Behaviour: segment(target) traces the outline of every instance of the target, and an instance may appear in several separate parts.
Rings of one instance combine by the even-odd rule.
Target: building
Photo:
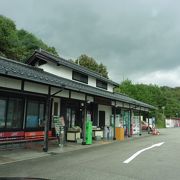
[[[106,126],[118,127],[122,125],[125,129],[126,135],[132,135],[132,124],[134,115],[140,117],[142,112],[147,112],[155,107],[120,94],[114,93],[113,90],[118,84],[110,80],[103,77],[99,74],[78,65],[74,63],[55,56],[42,50],[33,52],[35,53],[27,60],[26,64],[21,63],[1,57],[0,60],[0,131],[0,141],[11,139],[24,139],[42,137],[45,133],[46,147],[48,137],[54,136],[54,129],[53,116],[63,116],[65,120],[67,138],[73,139],[73,127],[80,127],[84,145],[86,136],[85,134],[86,120],[87,118],[92,121],[94,127],[94,131],[99,131]],[[115,139],[115,128],[113,128],[112,133],[113,138]]]
[[[180,127],[180,118],[168,118],[170,119],[165,119],[165,124],[166,128],[169,128]]]

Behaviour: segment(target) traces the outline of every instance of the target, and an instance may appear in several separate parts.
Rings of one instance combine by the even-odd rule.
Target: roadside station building
[[[113,89],[119,85],[95,72],[64,59],[55,56],[42,50],[37,50],[26,62],[26,64],[0,57],[0,142],[10,141],[24,141],[30,139],[36,139],[45,138],[45,147],[47,151],[47,144],[48,138],[55,136],[53,118],[55,116],[64,116],[66,127],[66,138],[71,141],[76,140],[77,137],[82,137],[85,145],[86,118],[92,121],[94,135],[104,136],[102,133],[105,127],[111,127],[111,137],[115,139],[116,138],[115,127],[124,127],[125,131],[125,135],[132,136],[133,120],[141,121],[140,117],[143,112],[147,112],[155,107],[128,97],[122,94],[115,93]]]

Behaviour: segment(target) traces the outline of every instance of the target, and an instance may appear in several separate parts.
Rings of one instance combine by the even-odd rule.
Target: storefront
[[[0,66],[0,141],[12,140],[29,139],[27,138],[44,140],[46,148],[47,150],[48,138],[55,136],[53,117],[56,116],[63,117],[65,121],[66,140],[75,141],[77,137],[82,138],[84,143],[86,138],[86,121],[88,120],[92,122],[93,128],[93,134],[104,138],[103,132],[105,128],[112,128],[111,138],[115,139],[115,130],[114,125],[119,127],[118,122],[125,128],[126,135],[130,135],[131,125],[132,111],[135,106],[138,110],[147,111],[153,107],[123,95],[111,92],[107,90],[103,90],[100,88],[78,82],[46,72],[39,68],[2,58],[1,57]],[[93,82],[93,78],[90,78],[91,82]]]
[[[25,139],[28,137],[32,137],[35,138],[35,136],[42,137],[42,141],[43,140],[44,132],[45,121],[46,103],[46,97],[41,95],[30,93],[24,93],[12,90],[7,92],[7,89],[1,89],[0,94],[0,131],[1,131],[0,135],[0,139],[4,140]],[[51,135],[51,131],[49,131],[49,135]]]

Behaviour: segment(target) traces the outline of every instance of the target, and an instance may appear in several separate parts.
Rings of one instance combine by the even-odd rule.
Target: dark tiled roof
[[[54,75],[47,72],[44,72],[42,69],[25,64],[21,63],[15,61],[0,57],[0,74],[1,74],[22,79],[26,80],[30,80],[32,81],[41,83],[54,86],[57,87],[62,87],[66,89],[69,89],[89,94],[93,95],[107,98],[112,100],[116,100],[122,102],[124,102],[143,107],[148,108],[153,108],[154,110],[154,107],[150,105],[144,103],[133,99],[121,94],[113,93],[103,90],[84,84],[80,83],[70,80],[60,77]]]
[[[104,77],[98,73],[89,69],[72,62],[56,56],[47,52],[43,50],[36,50],[32,56],[26,61],[26,63],[31,65],[35,63],[37,60],[37,58],[45,60],[50,61],[59,65],[62,65],[70,68],[77,71],[91,76],[106,82],[112,84],[116,86],[120,85],[119,84],[111,80]]]

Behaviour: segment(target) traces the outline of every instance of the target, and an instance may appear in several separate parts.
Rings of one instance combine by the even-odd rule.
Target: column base
[[[116,137],[113,137],[113,140],[116,140]]]
[[[86,142],[82,142],[82,145],[86,145]]]

